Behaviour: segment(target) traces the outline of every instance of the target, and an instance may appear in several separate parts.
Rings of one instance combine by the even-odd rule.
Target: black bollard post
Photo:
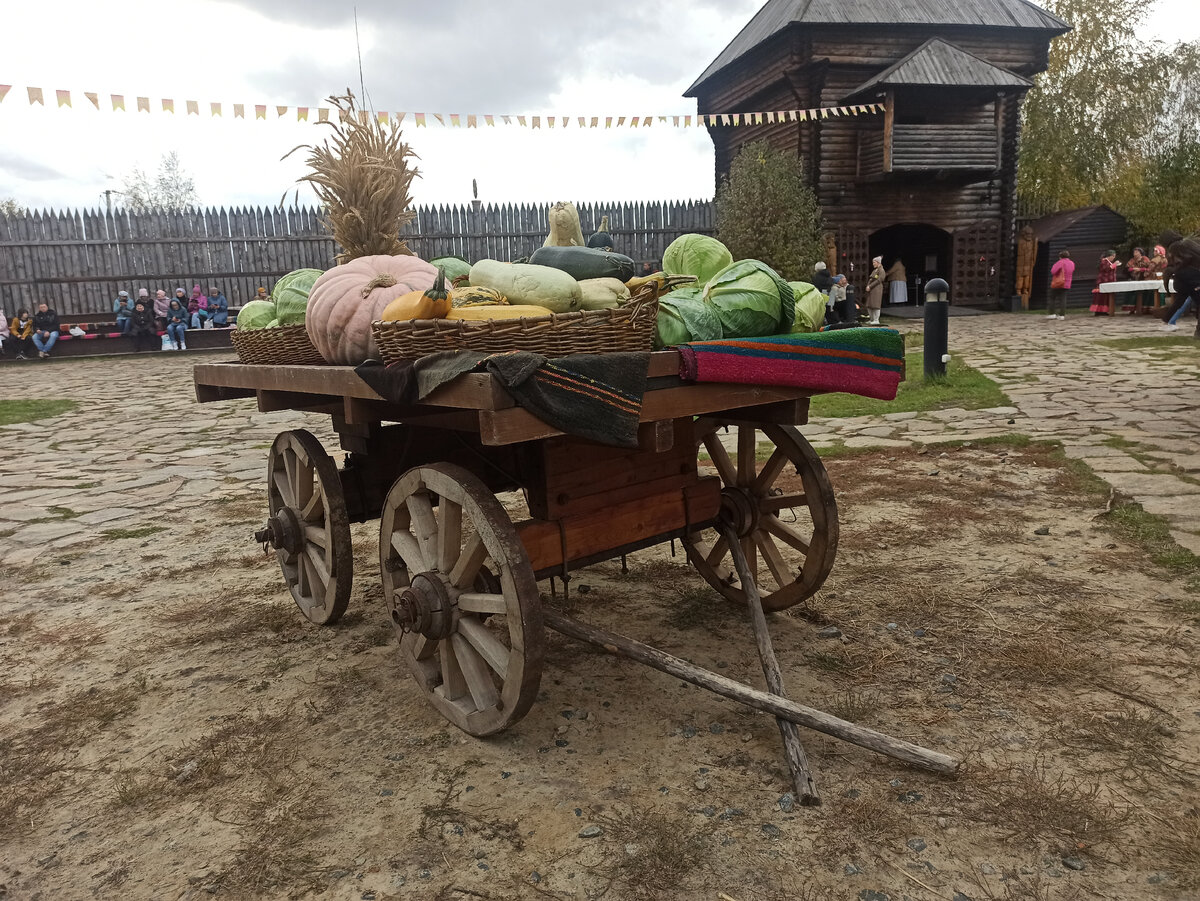
[[[944,279],[934,278],[925,285],[924,326],[924,373],[926,377],[945,375],[948,356],[948,284]]]

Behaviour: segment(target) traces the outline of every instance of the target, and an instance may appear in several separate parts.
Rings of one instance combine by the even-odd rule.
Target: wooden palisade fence
[[[110,312],[118,290],[128,290],[133,298],[143,286],[152,294],[161,287],[171,296],[176,287],[218,286],[234,306],[249,301],[260,284],[270,290],[281,275],[298,268],[330,269],[337,249],[315,208],[283,208],[191,209],[183,212],[134,214],[118,211],[50,211],[0,219],[0,306],[10,317],[19,307],[35,308],[43,299],[65,316]],[[413,252],[426,259],[452,254],[474,261],[483,258],[513,260],[527,256],[542,243],[548,231],[548,205],[470,205],[417,207],[417,217],[402,233]],[[710,201],[578,204],[585,236],[608,214],[616,250],[640,261],[659,261],[667,245],[681,234],[714,232],[714,208]]]

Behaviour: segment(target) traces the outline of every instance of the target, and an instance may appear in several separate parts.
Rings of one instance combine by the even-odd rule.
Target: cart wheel
[[[703,417],[695,423],[699,449],[707,453],[722,482],[721,519],[734,527],[759,587],[764,610],[777,612],[812,596],[821,587],[832,568],[838,540],[838,514],[833,489],[820,457],[794,427],[733,423]],[[743,606],[747,600],[733,568],[727,541],[712,528],[691,534],[685,541],[689,559],[708,583],[730,600]],[[760,436],[773,444],[773,449],[761,466],[757,460]],[[790,463],[800,478],[801,486],[780,484]],[[803,555],[803,563],[798,567],[785,558],[782,550]],[[736,446],[731,452],[721,440],[724,435],[736,433]],[[720,431],[728,424],[730,432]]]
[[[336,624],[347,608],[353,575],[353,561],[348,517],[340,479],[335,465],[318,440],[306,429],[279,433],[269,452],[267,485],[270,517],[264,529],[256,533],[255,540],[274,548],[292,597],[306,618],[318,625]]]
[[[406,661],[427,699],[447,719],[471,735],[484,736],[499,732],[524,717],[537,695],[544,656],[544,636],[538,587],[525,550],[507,513],[481,480],[466,469],[449,464],[431,464],[411,469],[395,482],[385,500],[381,516],[380,551],[384,597]]]

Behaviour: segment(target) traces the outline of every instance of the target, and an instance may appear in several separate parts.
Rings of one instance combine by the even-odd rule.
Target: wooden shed
[[[1030,305],[1034,309],[1045,309],[1048,303],[1051,277],[1050,268],[1065,249],[1077,266],[1067,298],[1067,306],[1084,307],[1091,305],[1091,291],[1095,286],[1101,256],[1105,250],[1114,249],[1127,240],[1127,220],[1107,206],[1097,205],[1053,214],[1029,223],[1038,242],[1038,251],[1034,269]]]
[[[804,109],[870,102],[882,104],[885,113],[772,124],[711,127],[718,184],[742,144],[762,138],[802,159],[837,244],[841,267],[861,290],[872,256],[883,255],[885,268],[898,258],[905,262],[912,296],[918,284],[938,275],[950,281],[952,303],[995,307],[1014,292],[1016,174],[1020,105],[1036,73],[1046,70],[1050,39],[1069,30],[1068,24],[1026,0],[769,0],[687,91],[703,114]]]

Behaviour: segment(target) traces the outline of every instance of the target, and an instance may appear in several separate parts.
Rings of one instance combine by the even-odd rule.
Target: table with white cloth
[[[1102,295],[1108,295],[1109,316],[1114,314],[1116,295],[1128,293],[1136,293],[1136,304],[1133,312],[1140,314],[1144,312],[1143,296],[1144,292],[1153,292],[1153,310],[1159,309],[1161,304],[1160,296],[1163,286],[1161,279],[1132,281],[1112,282],[1100,285],[1098,289]],[[1173,293],[1173,281],[1169,288]]]

